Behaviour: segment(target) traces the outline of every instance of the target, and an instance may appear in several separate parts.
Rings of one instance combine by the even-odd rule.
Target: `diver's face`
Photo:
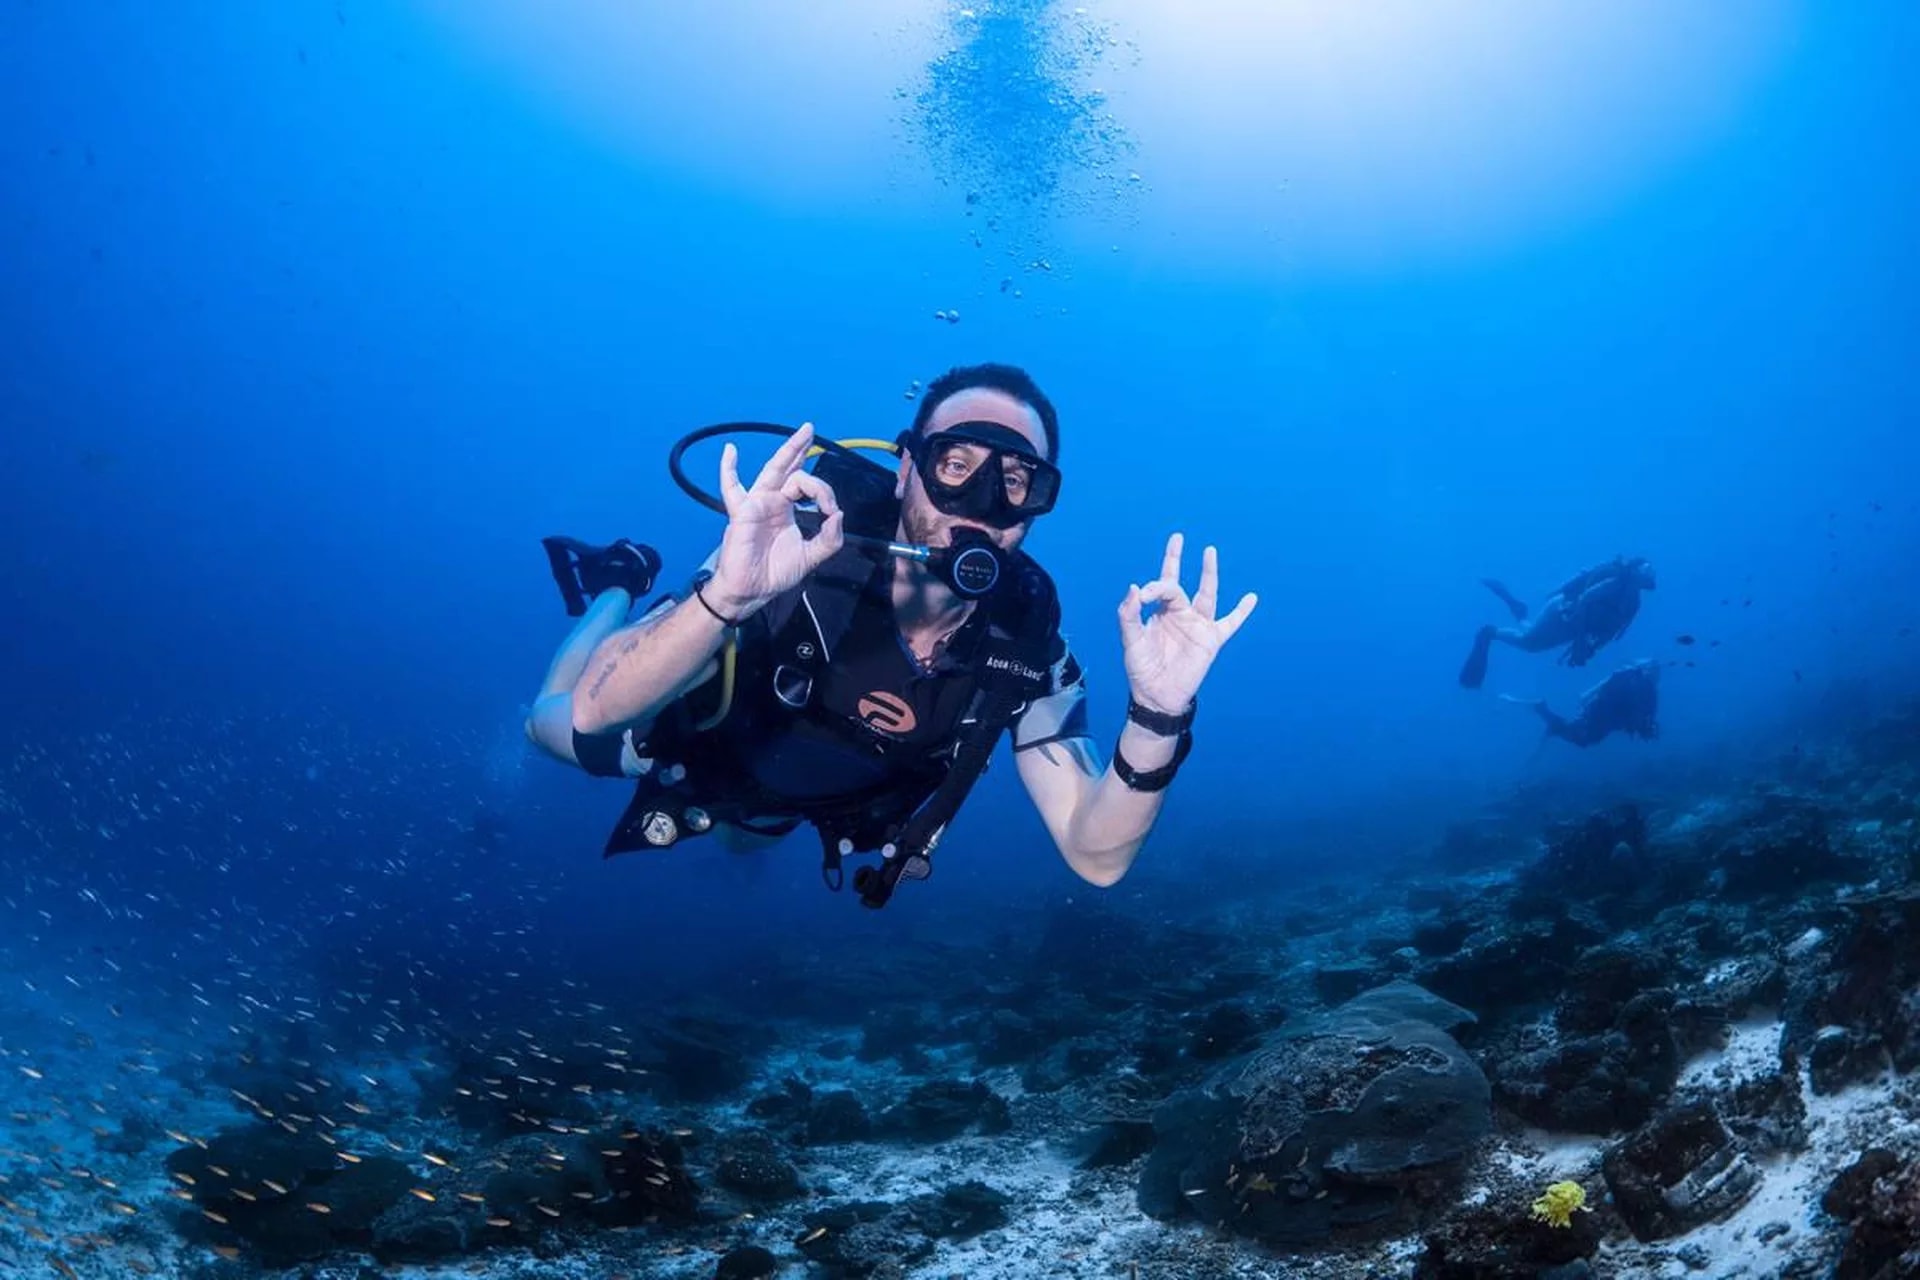
[[[896,490],[901,500],[901,529],[904,542],[935,547],[950,545],[954,528],[965,527],[978,530],[1005,552],[1017,548],[1030,528],[1031,520],[1003,529],[943,513],[933,504],[911,459],[903,456],[900,462]],[[963,422],[988,422],[1013,430],[1028,440],[1036,457],[1047,457],[1046,434],[1037,414],[1020,400],[1001,391],[975,387],[958,393],[939,403],[922,433],[929,437]]]

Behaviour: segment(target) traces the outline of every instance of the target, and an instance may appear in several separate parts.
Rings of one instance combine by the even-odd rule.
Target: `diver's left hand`
[[[1124,666],[1133,698],[1149,710],[1178,715],[1192,703],[1219,649],[1239,630],[1257,605],[1257,595],[1247,592],[1227,616],[1215,618],[1218,593],[1217,549],[1205,547],[1198,590],[1190,600],[1180,583],[1183,535],[1176,532],[1168,539],[1160,577],[1146,585],[1130,587],[1119,609]],[[1150,620],[1143,617],[1144,609],[1156,603],[1162,607]]]

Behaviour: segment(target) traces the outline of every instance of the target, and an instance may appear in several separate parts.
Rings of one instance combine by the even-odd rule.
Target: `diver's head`
[[[1053,406],[1025,372],[1011,366],[990,364],[953,369],[929,385],[910,429],[900,439],[903,451],[895,489],[901,501],[901,537],[906,542],[938,548],[952,545],[955,529],[970,528],[1005,552],[1018,547],[1034,518],[1051,510],[1059,489],[1057,419]]]

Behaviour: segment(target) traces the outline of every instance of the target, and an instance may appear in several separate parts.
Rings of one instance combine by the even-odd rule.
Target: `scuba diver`
[[[1658,710],[1659,665],[1647,660],[1618,668],[1602,682],[1582,695],[1580,711],[1570,719],[1558,715],[1545,703],[1501,695],[1507,701],[1526,702],[1543,718],[1548,736],[1557,737],[1583,748],[1596,744],[1616,731],[1649,740],[1659,737]]]
[[[1559,660],[1569,666],[1584,666],[1598,650],[1623,634],[1639,611],[1641,591],[1656,588],[1654,569],[1645,558],[1619,557],[1581,572],[1559,587],[1536,614],[1529,616],[1528,606],[1497,581],[1483,578],[1482,583],[1505,603],[1519,625],[1512,627],[1483,626],[1477,633],[1469,655],[1459,675],[1460,685],[1477,690],[1485,680],[1492,643],[1497,640],[1532,654],[1565,646]]]
[[[684,437],[669,460],[677,483],[728,518],[720,544],[685,589],[627,621],[629,608],[651,588],[660,558],[636,542],[601,549],[559,538],[547,540],[554,573],[578,622],[557,653],[525,727],[546,753],[598,776],[634,778],[636,793],[606,845],[606,854],[664,847],[717,829],[731,847],[753,847],[810,822],[821,838],[823,880],[840,889],[845,856],[879,854],[852,877],[863,905],[884,907],[900,880],[926,878],[935,846],[1006,731],[1020,778],[1068,867],[1092,885],[1111,886],[1129,870],[1191,745],[1198,690],[1219,651],[1256,607],[1253,593],[1219,615],[1217,552],[1206,547],[1195,594],[1181,587],[1182,534],[1169,537],[1158,579],[1128,588],[1118,612],[1130,702],[1110,762],[1102,763],[1087,725],[1083,672],[1058,631],[1059,608],[1050,577],[1020,548],[1034,520],[1052,510],[1060,487],[1056,410],[1023,369],[989,363],[951,370],[928,386],[911,425],[896,441],[833,441],[767,424],[724,424]],[[786,437],[750,484],[742,484],[732,442],[722,452],[717,499],[687,481],[678,460],[690,442],[746,430]],[[899,453],[887,468],[851,450],[878,447]]]

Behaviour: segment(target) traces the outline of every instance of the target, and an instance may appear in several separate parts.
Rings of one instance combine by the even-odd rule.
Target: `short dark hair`
[[[952,368],[932,381],[923,393],[912,424],[912,433],[917,436],[923,433],[928,422],[941,403],[961,392],[973,389],[988,389],[1001,392],[1021,401],[1032,409],[1040,420],[1047,444],[1047,461],[1057,463],[1059,451],[1058,418],[1052,403],[1025,370],[1008,364],[985,363]]]

